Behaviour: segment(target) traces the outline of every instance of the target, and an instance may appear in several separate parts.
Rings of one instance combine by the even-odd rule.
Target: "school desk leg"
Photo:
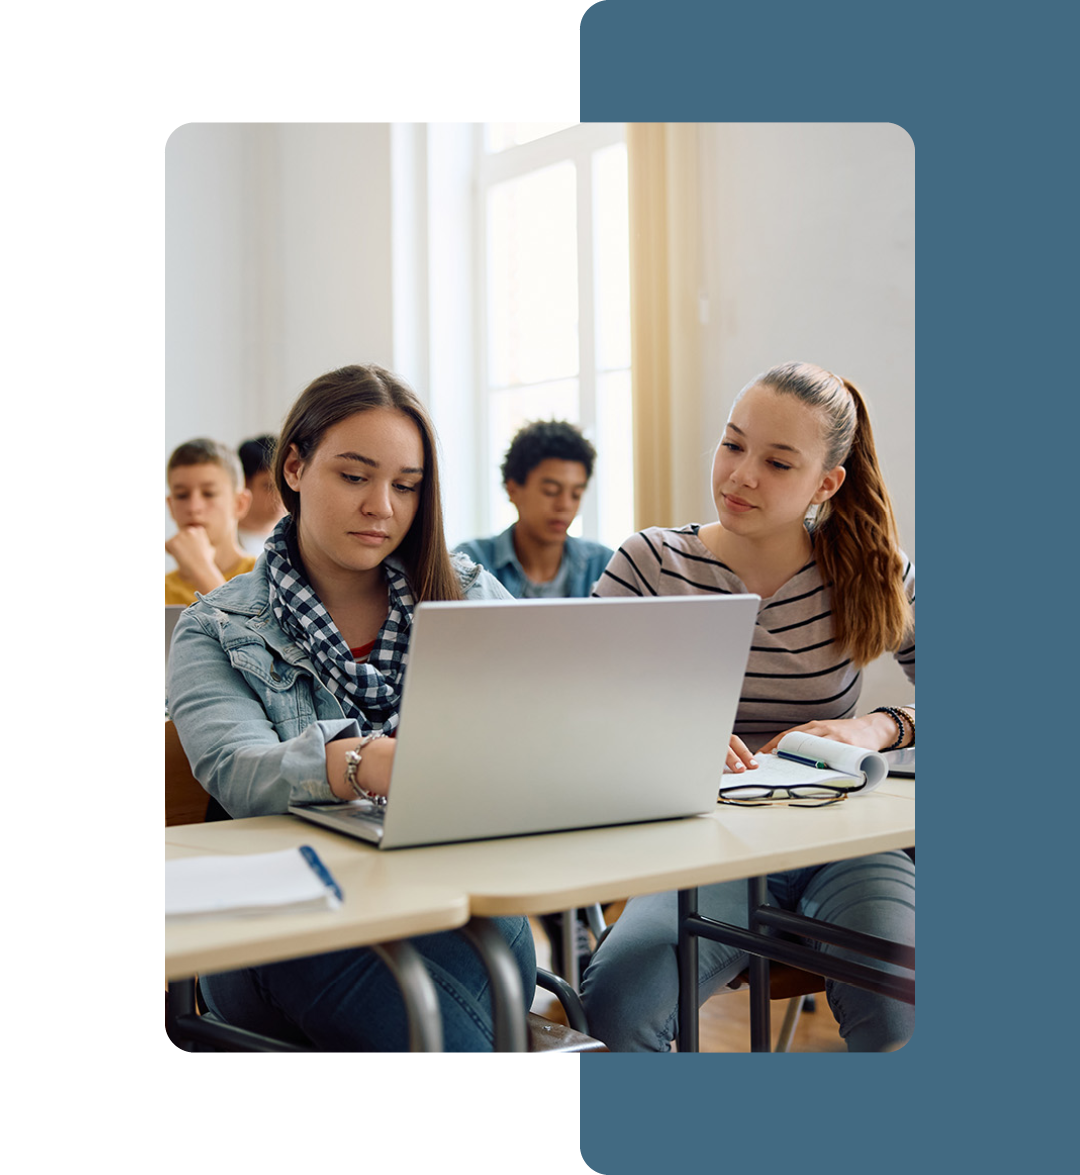
[[[407,939],[374,945],[372,949],[389,968],[397,983],[405,1005],[409,1029],[409,1051],[440,1052],[444,1049],[441,1017],[435,985],[418,952]]]
[[[769,958],[763,955],[750,954],[748,967],[749,977],[751,1052],[771,1052],[771,1042]],[[761,933],[763,928],[757,917],[757,909],[768,902],[766,878],[759,876],[748,879],[748,928],[753,933]]]
[[[699,1047],[698,1026],[698,944],[696,934],[688,930],[686,923],[687,917],[697,914],[698,889],[695,887],[678,891],[678,909],[679,931],[677,952],[679,975],[678,1047],[680,1053],[697,1052]]]
[[[495,1031],[494,1036],[494,1051],[527,1052],[526,1010],[521,974],[508,944],[492,923],[486,918],[474,917],[460,929],[480,956],[488,972],[491,982]]]

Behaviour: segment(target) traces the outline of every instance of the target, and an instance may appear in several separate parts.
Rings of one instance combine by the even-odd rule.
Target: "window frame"
[[[593,439],[597,432],[597,391],[595,290],[595,254],[593,224],[593,153],[604,148],[627,142],[626,123],[581,123],[549,135],[492,153],[484,150],[485,124],[476,124],[473,139],[475,189],[473,229],[476,253],[475,308],[477,381],[474,408],[476,452],[484,455],[483,470],[477,490],[477,505],[487,531],[494,512],[491,482],[487,471],[491,384],[489,370],[487,207],[488,193],[492,187],[567,160],[574,164],[576,181],[577,267],[579,327],[577,373],[580,427]],[[594,478],[583,500],[580,516],[584,536],[597,538],[599,529],[599,502]]]

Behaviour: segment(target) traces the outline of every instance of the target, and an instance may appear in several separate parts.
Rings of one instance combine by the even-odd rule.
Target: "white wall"
[[[166,147],[166,394],[164,463],[170,450],[189,438],[206,435],[234,446],[255,433],[276,433],[295,396],[318,374],[353,361],[393,365],[390,129],[387,124],[190,124],[175,130]],[[166,513],[166,534],[173,529]]]
[[[255,397],[266,348],[255,343],[261,336],[259,310],[264,267],[260,185],[256,182],[262,135],[238,126],[186,126],[177,129],[167,143],[165,161],[166,200],[165,253],[166,277],[165,320],[165,453],[188,438],[209,434],[234,445],[243,438],[249,421],[261,421]]]
[[[173,133],[166,149],[166,452],[193,435],[209,435],[233,446],[254,433],[276,431],[295,396],[317,374],[349,362],[393,362],[390,207],[391,189],[390,128],[387,124],[275,125],[189,124]]]

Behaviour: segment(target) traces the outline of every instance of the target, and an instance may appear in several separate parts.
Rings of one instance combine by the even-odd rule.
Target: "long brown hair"
[[[307,461],[317,449],[326,431],[350,416],[376,408],[388,408],[401,412],[415,423],[422,439],[424,471],[420,486],[420,505],[409,531],[395,552],[405,569],[417,603],[429,600],[455,600],[463,598],[459,580],[453,569],[445,541],[434,428],[424,405],[404,380],[378,365],[348,365],[312,380],[293,405],[285,421],[275,451],[273,478],[283,504],[296,522],[300,517],[300,495],[289,486],[284,477],[284,464],[294,444],[302,461]]]
[[[895,515],[880,469],[865,401],[857,388],[847,380],[810,363],[791,363],[774,367],[755,378],[746,388],[761,384],[781,394],[793,395],[820,413],[826,446],[825,471],[843,464],[847,476],[837,492],[817,509],[811,528],[814,555],[826,583],[831,584],[835,642],[858,667],[901,647],[911,627],[911,608],[903,587],[904,567],[901,559]]]

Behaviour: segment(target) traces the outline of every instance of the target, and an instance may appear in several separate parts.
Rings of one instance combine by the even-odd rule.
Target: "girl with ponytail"
[[[753,754],[772,751],[786,731],[797,729],[869,749],[890,749],[914,744],[914,705],[896,705],[857,714],[863,666],[885,653],[894,656],[914,684],[914,570],[901,549],[862,394],[851,382],[809,363],[789,363],[765,371],[749,382],[736,397],[711,468],[716,522],[642,531],[623,543],[593,591],[596,596],[754,592],[762,599],[733,733],[725,759],[730,772],[750,774],[757,765]],[[602,942],[581,981],[591,1031],[613,1050],[668,1051],[677,1020],[677,895],[670,893],[632,899]],[[899,942],[914,943],[914,862],[903,851],[886,853],[772,875],[768,880],[771,904]],[[914,1029],[913,1007],[851,986],[827,981],[828,1000],[850,1051],[883,1051],[905,1044]],[[746,952],[699,938],[699,996],[702,1003],[746,968]],[[699,889],[699,912],[722,922],[746,926],[747,883],[730,882]]]
[[[860,666],[900,648],[911,626],[911,607],[904,590],[905,566],[901,559],[895,521],[889,497],[879,469],[872,432],[864,400],[855,385],[806,364],[796,364],[764,374],[777,382],[765,385],[820,409],[828,446],[826,467],[842,466],[846,472],[842,490],[816,507],[811,526],[814,554],[826,581],[832,585],[834,640]]]

